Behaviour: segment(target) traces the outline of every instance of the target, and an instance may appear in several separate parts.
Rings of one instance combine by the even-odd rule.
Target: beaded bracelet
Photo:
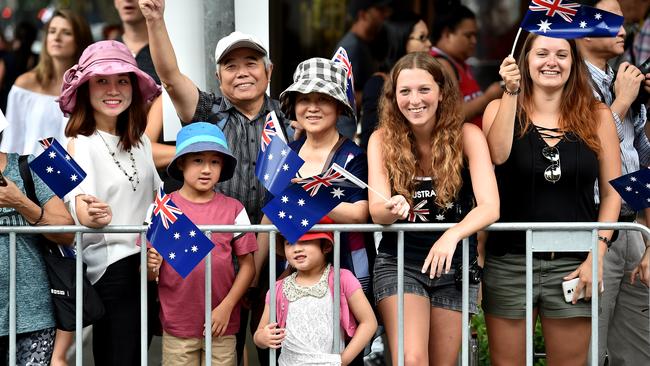
[[[598,238],[599,240],[604,242],[609,250],[610,246],[611,248],[612,242],[611,240],[607,238],[602,236],[598,236]]]
[[[32,223],[27,222],[32,226],[36,226],[42,219],[44,214],[44,209],[41,205],[40,209],[41,209],[39,218],[34,222]]]
[[[504,89],[504,93],[509,95],[514,96],[519,95],[521,88],[517,88],[517,90],[513,92],[509,91],[505,86]]]

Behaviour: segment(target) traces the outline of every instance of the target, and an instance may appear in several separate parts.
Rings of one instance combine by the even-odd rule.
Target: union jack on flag
[[[568,22],[572,22],[572,17],[575,16],[580,5],[576,3],[569,3],[564,0],[531,0],[531,3],[528,8],[532,11],[545,11],[547,17],[553,17],[556,13],[561,17]]]
[[[299,183],[305,191],[309,193],[311,197],[315,196],[318,192],[321,187],[329,187],[336,183],[345,181],[340,172],[336,171],[331,167],[321,176],[314,176],[301,180]]]
[[[352,64],[348,57],[346,50],[342,47],[339,47],[335,53],[332,59],[335,63],[341,63],[346,70],[346,77],[347,81],[346,90],[346,95],[349,103],[353,110],[356,111],[356,104],[354,90],[355,90],[354,85],[353,69]]]
[[[424,215],[429,215],[430,211],[430,210],[423,207],[427,204],[427,200],[422,200],[422,201],[415,205],[411,211],[410,211],[407,219],[411,222],[415,222],[416,218],[424,222],[428,222],[428,218]]]
[[[261,144],[261,150],[263,153],[271,142],[272,138],[277,135],[286,143],[286,139],[283,134],[281,129],[279,127],[279,123],[275,111],[271,111],[267,116],[262,132],[260,140]]]
[[[175,206],[171,201],[170,196],[164,193],[162,187],[160,187],[155,198],[154,215],[160,217],[162,225],[167,229],[177,220],[177,215],[183,215],[182,211]]]
[[[51,146],[54,139],[53,137],[48,137],[50,138],[45,138],[40,140],[39,142],[40,144],[43,148],[45,150]]]

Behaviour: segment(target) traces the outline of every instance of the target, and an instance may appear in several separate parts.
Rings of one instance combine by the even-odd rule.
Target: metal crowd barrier
[[[533,365],[532,281],[532,257],[534,252],[554,251],[558,252],[597,251],[598,245],[597,230],[605,229],[640,231],[646,240],[650,240],[650,228],[634,223],[588,223],[499,223],[488,226],[487,231],[526,231],[526,355],[527,365]],[[340,232],[397,232],[397,243],[398,265],[397,271],[398,291],[398,366],[404,366],[404,231],[444,231],[454,224],[395,224],[386,226],[373,224],[336,224],[332,225],[315,225],[311,231],[334,231],[334,304],[340,304]],[[9,365],[16,365],[16,234],[75,233],[75,241],[80,244],[83,233],[140,233],[141,242],[145,242],[146,226],[109,226],[100,230],[92,229],[81,226],[46,226],[36,227],[23,226],[19,227],[0,227],[0,234],[9,234]],[[461,357],[462,365],[469,365],[469,241],[466,237],[462,244],[462,345]],[[231,225],[201,225],[200,229],[208,236],[213,232],[269,232],[269,288],[274,289],[276,275],[275,244],[277,229],[272,225],[235,226]],[[75,344],[76,365],[82,365],[83,353],[82,336],[82,255],[76,255],[76,331]],[[141,365],[147,365],[147,280],[146,271],[141,271],[140,281],[141,293]],[[598,280],[592,283],[591,362],[595,365],[598,359]],[[211,316],[211,262],[208,254],[205,273],[205,315],[206,329],[210,329]],[[270,291],[270,322],[275,322],[275,291]],[[211,332],[205,332],[206,359],[211,360]],[[334,306],[333,327],[339,330],[339,306]],[[146,269],[146,246],[142,245],[140,253],[141,267]],[[334,352],[340,352],[340,333],[334,331]],[[270,349],[270,366],[275,365],[275,350]],[[597,273],[598,257],[594,256],[592,273]],[[79,245],[76,250],[81,253]]]

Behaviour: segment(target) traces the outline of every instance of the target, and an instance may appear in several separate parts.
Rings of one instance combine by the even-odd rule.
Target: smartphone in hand
[[[563,281],[562,284],[563,292],[565,301],[568,303],[572,302],[575,290],[577,285],[579,281],[579,278],[575,278],[567,281]],[[583,288],[577,299],[581,299],[584,298],[585,294],[585,289]]]

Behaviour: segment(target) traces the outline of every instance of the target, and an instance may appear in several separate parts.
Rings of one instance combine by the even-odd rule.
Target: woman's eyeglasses
[[[545,169],[544,174],[544,178],[549,182],[554,183],[558,181],[561,177],[560,157],[559,150],[554,146],[545,146],[542,151],[542,155],[552,163]]]
[[[429,37],[427,34],[421,34],[420,36],[416,37],[411,36],[410,35],[409,40],[415,40],[419,41],[423,43],[427,41]]]

